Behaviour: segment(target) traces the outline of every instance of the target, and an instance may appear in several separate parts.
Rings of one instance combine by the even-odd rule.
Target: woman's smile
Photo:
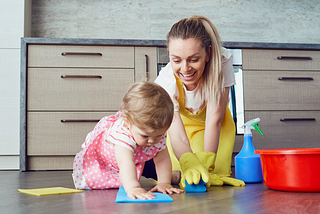
[[[196,72],[197,71],[190,73],[180,73],[183,77],[185,80],[190,80],[195,76]]]

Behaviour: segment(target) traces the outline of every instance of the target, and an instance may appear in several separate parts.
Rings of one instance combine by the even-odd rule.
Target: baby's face
[[[129,124],[129,129],[135,140],[138,145],[142,147],[149,147],[154,145],[160,142],[160,141],[167,130],[167,128],[162,128],[158,129],[153,132],[149,133],[150,132],[145,132],[133,124]]]

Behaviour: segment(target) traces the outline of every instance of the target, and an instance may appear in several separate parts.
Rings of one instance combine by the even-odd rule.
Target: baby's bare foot
[[[177,170],[176,170],[172,171],[172,173],[171,184],[176,185],[178,185],[180,183],[181,177],[181,171]]]

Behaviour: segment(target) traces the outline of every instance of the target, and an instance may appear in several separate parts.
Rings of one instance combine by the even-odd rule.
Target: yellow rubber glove
[[[223,181],[224,184],[231,185],[236,187],[240,187],[245,186],[245,182],[241,180],[229,177],[223,176],[218,176],[221,181]]]
[[[200,177],[206,184],[207,182],[207,186],[210,186],[210,176],[208,171],[206,168],[193,153],[189,152],[187,152],[182,155],[179,160],[182,172],[181,181],[180,180],[180,185],[183,189],[186,186],[185,181],[186,180],[189,185],[194,184],[198,184],[200,181]]]
[[[220,176],[216,174],[213,173],[215,166],[216,154],[212,152],[196,152],[195,155],[200,161],[208,170],[211,178],[211,185],[214,186],[221,186],[224,184],[240,187],[238,186],[245,186],[245,184],[243,181],[229,177],[224,176]]]
[[[220,180],[218,176],[218,175],[212,173],[215,167],[216,153],[210,152],[196,152],[195,154],[196,156],[200,161],[208,170],[210,175],[211,181],[211,185],[214,186],[221,186],[223,185],[223,181]]]

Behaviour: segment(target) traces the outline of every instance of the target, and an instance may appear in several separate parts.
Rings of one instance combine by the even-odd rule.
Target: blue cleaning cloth
[[[116,197],[116,203],[160,203],[173,202],[173,200],[169,195],[155,192],[155,198],[153,199],[148,199],[144,200],[140,199],[132,199],[128,197],[126,191],[125,193],[125,189],[121,186],[120,187]]]
[[[186,192],[206,192],[207,188],[206,187],[206,183],[201,179],[199,183],[200,184],[195,185],[197,184],[193,184],[189,185],[185,179],[186,186],[185,189]]]

